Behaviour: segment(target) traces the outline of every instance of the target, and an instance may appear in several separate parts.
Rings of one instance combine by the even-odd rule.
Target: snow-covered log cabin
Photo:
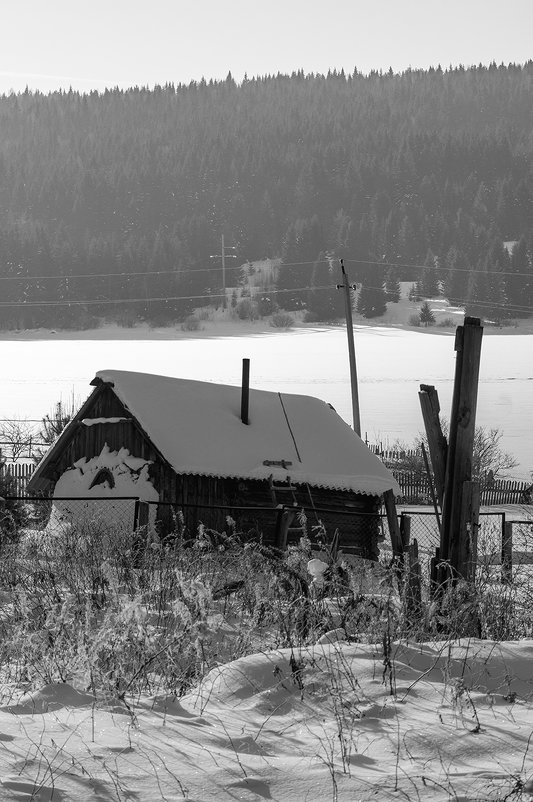
[[[182,511],[187,531],[194,537],[199,522],[216,531],[227,531],[228,515],[237,522],[238,531],[280,547],[302,535],[301,518],[295,512],[305,507],[309,534],[321,520],[330,538],[338,530],[342,550],[370,558],[377,557],[378,513],[382,494],[389,489],[400,492],[393,476],[327,402],[308,396],[245,389],[247,409],[243,414],[242,388],[132,372],[106,370],[96,373],[93,392],[38,465],[29,485],[29,493],[64,498],[134,497],[151,504],[142,506],[152,514],[143,520],[156,520],[161,535],[172,533],[176,511]]]

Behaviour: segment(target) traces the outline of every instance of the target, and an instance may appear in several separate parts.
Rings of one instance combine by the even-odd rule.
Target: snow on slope
[[[341,643],[252,655],[212,670],[197,689],[180,699],[166,696],[127,698],[128,706],[117,700],[100,701],[68,684],[47,685],[34,694],[4,702],[0,710],[0,801],[22,799],[64,801],[115,800],[211,802],[268,799],[284,802],[311,800],[454,800],[462,802],[529,798],[516,792],[533,776],[533,758],[529,751],[533,728],[532,641],[501,643],[467,640],[452,642],[392,645],[389,663],[385,664],[380,646]]]

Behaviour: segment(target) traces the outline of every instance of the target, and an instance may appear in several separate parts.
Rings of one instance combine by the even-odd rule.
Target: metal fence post
[[[400,518],[400,532],[403,550],[405,551],[408,550],[410,544],[411,528],[411,517],[403,511]]]
[[[407,581],[408,589],[407,601],[409,612],[415,614],[420,611],[422,601],[421,586],[421,574],[418,549],[418,542],[416,538],[408,545],[409,572]]]
[[[505,512],[502,515],[502,533],[501,556],[501,579],[502,583],[509,584],[512,582],[512,567],[513,569],[512,556],[513,540],[512,529],[513,523],[505,521]]]

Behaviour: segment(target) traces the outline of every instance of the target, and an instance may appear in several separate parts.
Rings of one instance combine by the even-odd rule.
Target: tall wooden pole
[[[226,307],[226,289],[225,266],[225,246],[224,234],[221,235],[221,250],[222,272],[223,298],[223,309],[227,308]]]
[[[344,288],[345,298],[345,310],[349,356],[351,387],[353,422],[353,430],[361,437],[361,429],[359,405],[358,386],[356,363],[354,337],[353,330],[352,309],[351,290],[354,289],[354,285],[350,285],[345,271],[343,259],[340,260],[343,284],[337,285],[337,289]]]
[[[225,238],[223,233],[221,236],[221,254],[216,254],[210,255],[210,259],[221,258],[222,272],[222,278],[223,298],[222,305],[223,309],[226,309],[226,286],[225,263],[226,258],[237,258],[236,254],[227,254],[225,250],[236,250],[235,246],[225,246]]]
[[[472,467],[481,347],[483,331],[479,319],[466,317],[463,326],[457,328],[455,346],[457,354],[447,459],[441,533],[441,559],[449,561],[454,580],[459,577],[468,579],[472,576],[479,509],[479,489],[472,480]]]

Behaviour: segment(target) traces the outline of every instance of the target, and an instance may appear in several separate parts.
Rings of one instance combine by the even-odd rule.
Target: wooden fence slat
[[[493,505],[516,504],[523,503],[524,494],[531,489],[531,484],[525,481],[515,480],[494,480],[489,486],[484,486],[481,482],[481,504],[488,506]],[[419,503],[421,498],[427,497],[429,504],[430,489],[427,477],[410,471],[396,470],[393,464],[388,465],[400,485],[401,496],[405,498],[407,503]]]
[[[16,495],[21,496],[25,495],[27,485],[36,467],[33,463],[2,463],[0,466],[0,475],[10,475],[14,482]]]

